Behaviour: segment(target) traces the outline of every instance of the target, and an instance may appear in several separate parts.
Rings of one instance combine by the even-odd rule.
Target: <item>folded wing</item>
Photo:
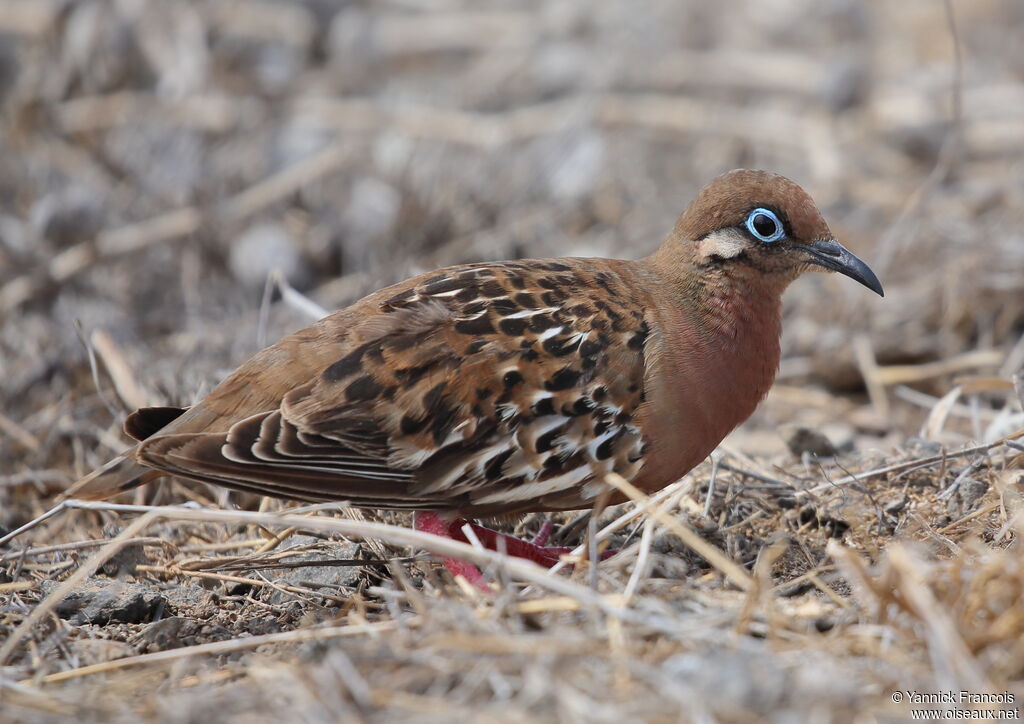
[[[566,506],[567,499],[583,502],[598,492],[597,477],[612,470],[631,477],[643,463],[643,443],[634,416],[643,399],[644,348],[649,329],[634,300],[628,308],[615,300],[627,296],[628,284],[604,263],[580,259],[578,266],[542,261],[457,267],[414,283],[376,304],[347,329],[336,330],[329,317],[320,327],[318,343],[334,345],[334,361],[311,370],[281,397],[276,407],[243,417],[219,432],[157,433],[140,443],[133,457],[143,464],[187,478],[269,495],[312,501],[348,500],[357,505],[401,509],[448,509],[479,513]],[[588,298],[581,292],[598,284],[613,292],[600,301]],[[337,342],[322,339],[337,331]]]

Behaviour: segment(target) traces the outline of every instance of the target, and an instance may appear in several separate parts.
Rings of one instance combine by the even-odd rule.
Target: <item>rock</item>
[[[181,616],[173,616],[152,623],[144,628],[131,642],[145,652],[161,651],[215,641],[231,639],[233,634],[227,629],[217,625]]]
[[[970,512],[989,489],[989,485],[986,481],[971,477],[969,477],[961,481],[957,489],[957,495],[950,498],[947,502],[947,513],[954,518],[958,518]]]
[[[141,584],[132,584],[102,579],[94,579],[85,583],[58,604],[56,611],[59,616],[69,620],[73,625],[91,624],[106,625],[113,622],[130,623],[141,623],[150,620],[166,607],[166,599],[153,589]],[[45,595],[53,591],[60,583],[46,580],[41,587]]]
[[[140,545],[126,545],[108,559],[100,569],[101,573],[109,578],[123,579],[132,577],[138,565],[148,564],[152,562],[146,554],[144,546]],[[112,539],[123,531],[120,527],[115,525],[108,525],[103,528],[103,536],[108,539]]]
[[[291,548],[302,547],[316,544],[317,548],[286,558],[289,563],[307,562],[313,564],[307,566],[267,570],[268,577],[276,584],[300,587],[316,590],[322,586],[330,593],[337,594],[339,586],[348,587],[356,587],[362,578],[359,566],[316,566],[315,562],[324,560],[355,559],[360,557],[360,549],[358,544],[346,542],[329,542],[315,537],[295,535],[289,540]],[[268,602],[274,604],[287,603],[296,600],[292,594],[274,590],[268,598]]]
[[[890,501],[884,503],[883,508],[885,512],[891,515],[895,515],[902,512],[906,507],[909,501],[906,495],[901,495]]]

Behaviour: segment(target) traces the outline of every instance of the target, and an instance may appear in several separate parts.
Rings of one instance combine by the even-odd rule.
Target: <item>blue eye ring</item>
[[[759,207],[752,210],[748,215],[744,223],[746,229],[754,238],[766,243],[771,243],[782,239],[785,235],[785,228],[778,216],[772,211],[763,207]],[[772,233],[766,234],[764,218],[774,225]],[[760,230],[756,227],[761,226]]]

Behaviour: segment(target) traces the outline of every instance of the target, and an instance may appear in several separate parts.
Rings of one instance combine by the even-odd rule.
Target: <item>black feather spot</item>
[[[608,292],[613,295],[616,293],[610,282],[610,276],[603,272],[596,275],[595,278],[596,283]]]
[[[580,378],[582,373],[579,371],[570,367],[566,367],[555,373],[551,380],[545,383],[545,387],[550,391],[557,391],[569,389],[576,385]]]
[[[479,287],[480,293],[484,296],[491,298],[506,296],[506,290],[497,282],[492,280],[487,282]]]
[[[338,382],[355,373],[361,370],[361,361],[366,349],[365,345],[357,348],[340,360],[327,367],[322,374],[323,379],[328,382]]]
[[[481,400],[485,400],[493,394],[493,389],[481,387],[476,389],[475,394],[477,398]]]
[[[562,462],[562,472],[567,472],[575,469],[587,463],[588,462],[585,454],[583,450],[580,450],[569,457]]]
[[[441,382],[424,394],[422,402],[425,411],[429,414],[435,414],[440,405],[442,399],[446,390],[447,383]]]
[[[495,331],[488,314],[484,313],[472,319],[461,319],[454,324],[455,331],[463,334],[472,335],[480,335],[493,334]]]
[[[430,365],[421,365],[415,367],[399,370],[396,373],[406,386],[410,386],[414,384],[425,375],[430,368]]]
[[[566,414],[573,416],[580,416],[588,413],[596,409],[596,403],[591,399],[585,396],[579,398],[566,410]]]
[[[557,455],[551,455],[546,458],[542,464],[544,469],[549,471],[554,470],[560,469],[562,462]]]
[[[536,306],[536,300],[532,294],[525,292],[521,292],[516,294],[514,298],[516,303],[521,306],[527,308],[532,308]]]
[[[642,350],[650,329],[645,321],[641,326],[640,330],[629,339],[627,346],[631,349],[638,350]]]
[[[415,290],[410,288],[386,300],[384,304],[387,306],[401,306],[401,303],[407,301],[417,294]]]
[[[372,399],[378,396],[382,389],[381,385],[377,383],[372,376],[365,375],[356,379],[348,385],[345,391],[346,399],[350,402],[358,402]]]
[[[529,318],[530,322],[529,326],[531,330],[538,333],[557,326],[559,323],[553,316],[544,314],[535,314]]]
[[[415,418],[405,414],[400,421],[400,429],[403,434],[410,435],[417,433],[427,424],[427,418]]]
[[[514,452],[514,449],[509,449],[500,453],[489,459],[485,465],[484,475],[487,480],[490,481],[498,480],[502,475],[504,464]]]
[[[549,451],[553,448],[555,439],[562,433],[562,425],[546,432],[537,438],[535,446],[536,452],[541,453]]]
[[[441,410],[436,414],[431,423],[431,431],[435,445],[442,445],[454,426],[456,415],[456,410],[451,408],[441,408]]]
[[[478,353],[488,343],[484,340],[475,340],[466,347],[464,354],[468,356]]]
[[[590,357],[599,353],[602,348],[599,343],[588,339],[588,340],[583,341],[579,348],[579,352],[582,357]]]
[[[542,343],[543,349],[549,354],[553,356],[563,356],[572,352],[576,345],[571,342],[571,338],[567,337],[550,337]]]
[[[526,327],[526,320],[522,318],[517,318],[515,319],[504,319],[499,322],[499,328],[502,333],[511,336],[518,336],[522,334]]]
[[[527,362],[531,362],[537,360],[539,357],[539,353],[531,348],[524,351],[521,355],[521,359]]]
[[[595,452],[595,456],[597,460],[604,460],[612,456],[614,451],[614,447],[616,436],[608,438],[599,445],[598,446]]]
[[[505,316],[521,311],[519,306],[512,300],[507,298],[495,299],[491,304],[491,308],[499,314]]]
[[[429,284],[422,288],[422,293],[427,296],[431,296],[446,292],[463,289],[474,283],[470,280],[454,278],[448,278],[440,281]]]
[[[539,417],[541,416],[554,415],[555,411],[552,397],[546,397],[536,402],[532,407],[532,411],[534,415]]]
[[[595,425],[593,430],[594,434],[599,436],[608,430],[611,426],[611,422],[607,420],[599,420]]]
[[[505,373],[502,379],[503,383],[506,388],[510,388],[525,381],[523,375],[517,371],[513,370]]]
[[[596,387],[592,390],[591,395],[595,400],[600,401],[604,400],[607,396],[607,388],[602,385]]]

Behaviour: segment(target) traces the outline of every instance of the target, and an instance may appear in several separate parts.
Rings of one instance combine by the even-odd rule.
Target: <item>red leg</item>
[[[503,542],[505,552],[510,556],[526,559],[547,567],[551,567],[559,561],[560,555],[571,552],[572,548],[552,547],[543,547],[518,538],[460,519],[452,523],[452,536],[461,540],[466,540],[465,536],[461,529],[464,525],[468,524],[482,544],[487,548],[497,551],[502,549],[499,545],[499,540]]]
[[[466,543],[466,538],[460,534],[457,538],[452,533],[451,524],[443,519],[440,515],[430,512],[414,512],[414,528],[418,531],[429,533],[443,538],[459,540]],[[454,576],[462,576],[470,583],[479,589],[489,592],[493,591],[487,579],[477,567],[465,561],[451,558],[443,558],[443,563]]]
[[[545,523],[534,542],[525,541],[516,537],[498,532],[460,518],[449,521],[437,513],[429,512],[415,512],[414,517],[415,530],[466,543],[470,542],[462,529],[468,525],[484,548],[496,551],[504,550],[507,555],[532,561],[546,567],[553,566],[560,561],[560,556],[570,553],[574,549],[566,547],[546,547],[542,545],[550,537],[551,523]],[[472,564],[457,559],[443,558],[444,564],[453,575],[461,575],[478,588],[488,591],[492,590],[485,576]],[[601,554],[602,560],[614,555],[616,551],[608,550]]]
[[[452,532],[454,537],[460,540],[466,540],[460,529],[468,523],[484,547],[499,551],[497,540],[502,539],[505,543],[505,549],[508,555],[526,559],[548,567],[557,564],[562,556],[573,552],[574,547],[555,547],[542,545],[549,539],[552,525],[548,520],[531,543],[511,535],[504,534],[464,520],[460,519],[452,523]],[[604,560],[616,554],[617,550],[609,549],[600,553],[600,560]]]

